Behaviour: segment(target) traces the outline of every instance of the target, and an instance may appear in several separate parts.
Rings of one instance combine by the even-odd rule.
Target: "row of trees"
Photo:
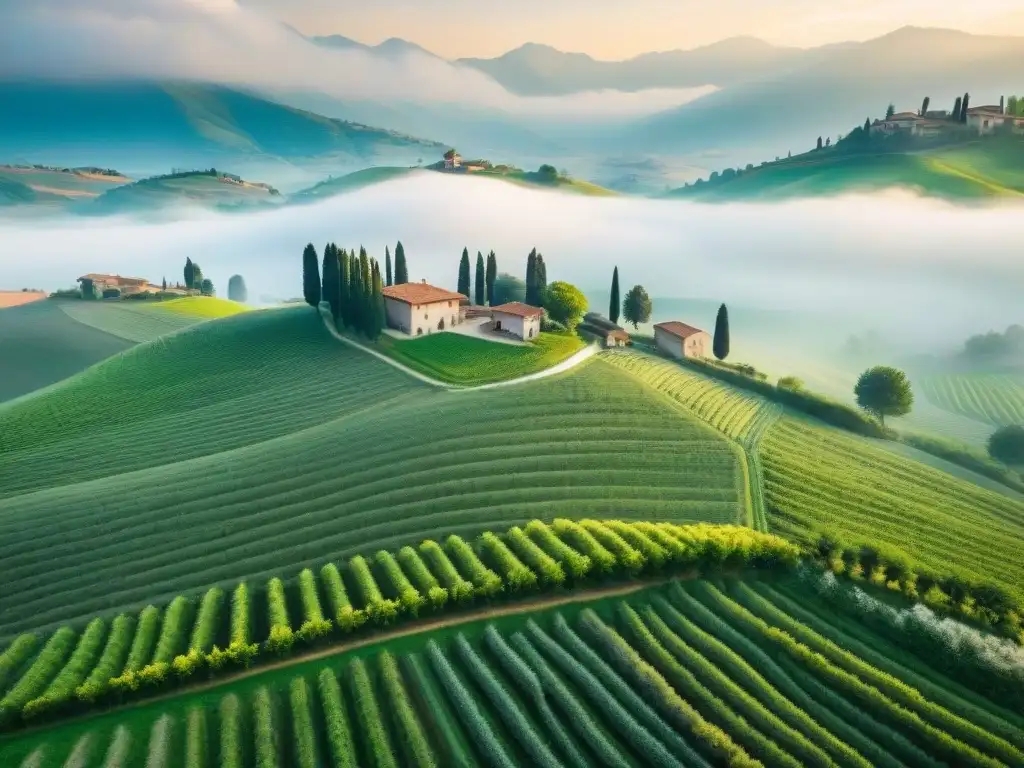
[[[471,278],[469,253],[467,248],[463,248],[459,269],[457,291],[462,294],[472,299],[473,303],[480,306],[493,304],[494,287],[497,276],[497,265],[495,253],[492,249],[486,258],[486,263],[482,252],[478,251],[476,259],[475,272],[472,292],[470,286]]]
[[[311,306],[318,306],[322,301],[328,304],[336,324],[340,328],[350,328],[371,339],[376,339],[385,326],[385,308],[383,294],[384,281],[378,260],[370,258],[362,246],[358,252],[339,249],[335,243],[328,243],[323,251],[322,270],[318,266],[320,261],[315,246],[310,242],[303,250],[303,276],[304,298]],[[400,243],[396,250],[396,278],[401,274],[404,282],[408,282],[403,249]],[[402,273],[397,268],[400,264]]]

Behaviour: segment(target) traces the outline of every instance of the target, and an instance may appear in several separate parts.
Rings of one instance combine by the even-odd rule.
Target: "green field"
[[[58,302],[51,300],[41,300],[19,306],[0,309],[0,366],[4,372],[0,379],[0,403],[23,395],[58,382],[130,347],[130,342],[88,325],[77,322],[61,310]]]
[[[48,392],[0,412],[0,488],[4,489],[0,544],[8,587],[0,598],[0,635],[232,580],[416,540],[439,530],[471,533],[499,523],[584,516],[683,521],[738,522],[746,517],[744,481],[736,447],[637,381],[596,359],[558,376],[506,388],[455,393],[431,389],[370,356],[332,340],[312,310],[302,307],[228,317],[136,348]]]
[[[1019,198],[1024,194],[1024,151],[1019,140],[1002,140],[992,139],[959,146],[903,153],[844,153],[834,149],[807,153],[758,167],[727,180],[699,184],[674,190],[667,195],[674,198],[710,201],[775,199],[835,195],[853,192],[869,192],[894,187],[910,189],[925,195],[958,200],[968,200],[994,197]]]
[[[416,168],[396,167],[385,167],[366,168],[335,178],[328,179],[313,186],[290,195],[288,199],[288,203],[300,203],[313,202],[364,188],[375,184],[409,175],[416,172]]]
[[[585,343],[577,335],[543,333],[536,339],[522,346],[494,342],[454,333],[438,333],[415,339],[398,339],[385,335],[378,340],[377,348],[394,359],[413,369],[444,382],[466,386],[484,384],[523,376],[549,368],[563,361],[582,348]]]
[[[692,581],[645,589],[624,599],[604,599],[419,634],[322,660],[275,670],[216,688],[0,740],[3,765],[98,765],[113,756],[126,768],[159,765],[355,766],[597,765],[630,766],[881,766],[888,768],[952,765],[1013,766],[1024,763],[1024,717],[954,678],[963,662],[950,654],[944,672],[822,603],[798,582]]]
[[[923,394],[934,405],[946,411],[973,419],[996,427],[1014,424],[1024,424],[1024,383],[1019,375],[993,373],[989,374],[956,374],[934,375],[922,378],[920,384]]]
[[[894,453],[861,438],[795,418],[785,418],[769,430],[762,443],[770,531],[798,541],[809,541],[824,530],[832,531],[850,544],[881,546],[934,573],[961,573],[972,581],[995,583],[1019,598],[1024,597],[1024,563],[1018,555],[1024,531],[1024,501],[995,493]]]
[[[62,311],[76,321],[126,340],[137,342],[146,342],[207,320],[237,314],[248,309],[245,305],[223,299],[196,296],[160,301],[124,300],[116,302],[100,301],[62,301],[56,302]]]

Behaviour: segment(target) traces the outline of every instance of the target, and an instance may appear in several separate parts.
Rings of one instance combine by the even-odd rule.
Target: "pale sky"
[[[546,43],[562,50],[586,52],[597,58],[620,59],[650,51],[695,47],[738,35],[755,36],[775,44],[803,47],[876,37],[906,25],[952,28],[978,34],[1024,35],[1024,2],[1018,0],[794,0],[548,0],[259,0],[239,0],[243,5],[258,9],[292,25],[307,34],[341,34],[372,45],[392,36],[407,39],[447,58],[497,56],[526,42]]]

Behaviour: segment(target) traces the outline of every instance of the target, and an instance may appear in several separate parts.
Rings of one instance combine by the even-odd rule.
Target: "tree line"
[[[390,252],[386,249],[386,262],[383,276],[378,261],[369,257],[364,247],[360,247],[358,252],[341,249],[333,242],[324,247],[321,270],[317,249],[311,242],[306,245],[303,252],[303,277],[304,299],[312,306],[317,307],[323,302],[327,303],[338,329],[350,328],[371,339],[377,339],[386,324],[383,289],[386,285],[408,283],[408,275],[404,250],[400,242],[396,247],[394,276],[391,272]]]

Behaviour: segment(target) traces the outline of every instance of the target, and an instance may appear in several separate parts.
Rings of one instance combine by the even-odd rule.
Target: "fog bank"
[[[921,344],[954,346],[972,333],[1022,321],[1019,298],[1024,279],[1024,262],[1008,247],[1019,235],[1020,208],[967,209],[900,195],[782,203],[712,205],[624,198],[595,198],[526,188],[500,181],[422,173],[312,205],[251,214],[191,213],[177,222],[149,223],[127,218],[32,221],[0,217],[0,289],[67,287],[87,271],[179,280],[186,255],[198,261],[223,295],[231,274],[244,274],[251,298],[267,295],[283,298],[301,295],[300,253],[309,240],[320,250],[330,240],[347,249],[364,245],[373,256],[383,259],[385,245],[404,242],[412,278],[455,288],[460,251],[496,251],[499,269],[523,276],[527,252],[535,246],[545,255],[549,280],[568,280],[593,296],[607,295],[612,268],[619,266],[623,291],[642,283],[656,300],[654,320],[668,319],[657,298],[692,300],[664,302],[673,317],[710,328],[716,304],[786,313],[812,332],[831,326],[843,337],[872,328]]]

